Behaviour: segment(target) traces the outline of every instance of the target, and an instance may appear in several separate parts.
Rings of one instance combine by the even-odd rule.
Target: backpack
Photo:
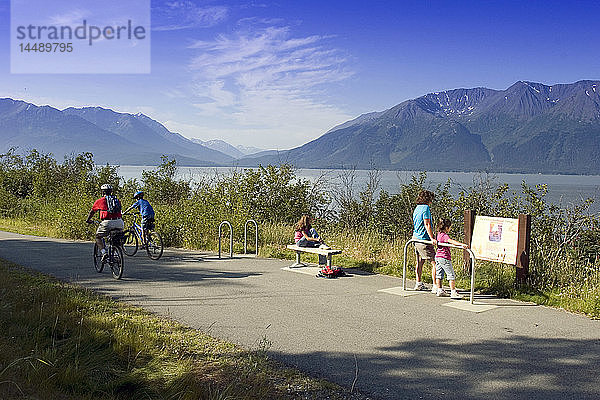
[[[105,197],[107,204],[107,212],[112,214],[116,214],[121,213],[122,208],[120,202],[116,196],[110,195],[105,196]]]
[[[335,278],[346,275],[342,268],[336,266],[332,266],[331,268],[327,266],[324,266],[319,272],[316,276],[319,277],[331,278]]]

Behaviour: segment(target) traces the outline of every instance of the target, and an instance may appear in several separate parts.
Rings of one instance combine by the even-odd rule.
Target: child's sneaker
[[[423,291],[427,290],[426,286],[421,282],[417,282],[415,285],[414,290],[417,291]]]
[[[464,297],[455,290],[453,290],[452,292],[451,290],[451,294],[450,298],[452,299],[459,300],[463,298]]]
[[[321,249],[326,250],[330,250],[331,248],[331,247],[325,244],[322,244],[318,247]]]
[[[447,297],[448,295],[448,293],[441,288],[438,288],[436,292],[436,296],[439,297]]]

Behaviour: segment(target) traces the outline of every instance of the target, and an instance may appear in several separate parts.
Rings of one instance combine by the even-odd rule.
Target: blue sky
[[[321,135],[333,126],[367,112],[384,110],[404,101],[430,92],[463,87],[483,86],[503,90],[519,79],[552,84],[600,78],[600,52],[598,48],[600,2],[592,1],[326,1],[198,1],[186,0],[152,1],[151,74],[11,74],[9,55],[10,4],[8,0],[0,0],[0,97],[9,97],[60,108],[71,106],[102,106],[125,112],[143,112],[184,136],[204,139],[222,139],[234,144],[284,149],[301,145]]]

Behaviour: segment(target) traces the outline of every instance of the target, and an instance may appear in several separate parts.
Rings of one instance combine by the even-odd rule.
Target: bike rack
[[[221,233],[222,227],[224,224],[229,226],[230,238],[230,258],[233,258],[233,231],[231,223],[227,221],[222,221],[219,226],[218,231],[218,258],[221,259],[221,239],[222,235]]]
[[[406,290],[406,283],[407,261],[407,248],[410,243],[414,243],[433,244],[433,242],[424,240],[414,239],[410,239],[404,247],[403,272],[403,290]],[[469,252],[472,267],[471,270],[471,281],[470,300],[470,304],[473,304],[474,289],[475,269],[475,256],[471,249],[464,249]],[[458,248],[462,249],[462,247],[453,245],[446,243],[439,243],[438,241],[438,246],[442,246],[454,248]]]
[[[255,228],[255,254],[258,255],[258,225],[256,221],[252,219],[250,219],[246,221],[244,228],[244,254],[247,254],[247,231],[248,223],[253,223]]]

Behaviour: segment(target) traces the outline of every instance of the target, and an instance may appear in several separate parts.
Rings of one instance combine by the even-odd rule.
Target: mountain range
[[[324,168],[337,168],[345,166],[399,170],[480,171],[538,173],[600,174],[600,81],[585,80],[570,84],[547,85],[520,80],[505,90],[495,90],[484,88],[460,89],[431,93],[415,99],[405,101],[385,111],[365,114],[335,127],[320,137],[302,146],[272,156],[260,157],[248,161],[246,165],[265,164],[284,161],[301,167]]]
[[[200,139],[195,139],[193,138],[189,140],[202,145],[211,149],[219,151],[232,157],[236,159],[241,158],[263,152],[266,150],[250,146],[245,146],[239,145],[235,146],[228,143],[222,140],[216,139],[212,140],[204,141]]]
[[[38,106],[21,101],[4,98],[0,100],[0,153],[5,152],[14,147],[20,150],[36,149],[45,153],[51,153],[59,159],[74,153],[93,152],[96,163],[105,163],[131,165],[159,165],[162,155],[168,155],[176,158],[180,165],[205,166],[227,165],[234,159],[230,156],[196,143],[176,133],[171,132],[161,124],[143,114],[118,113],[112,110],[98,107],[72,108],[61,110],[48,106]]]
[[[368,113],[339,125],[312,141],[294,149],[282,151],[237,148],[221,140],[209,141],[191,140],[170,131],[160,123],[143,114],[119,113],[109,109],[94,107],[58,109],[6,98],[0,100],[0,154],[15,146],[24,150],[35,148],[58,157],[85,151],[93,152],[96,162],[126,165],[156,165],[163,154],[175,157],[180,165],[201,166],[233,165],[252,166],[286,162],[301,168],[331,168],[348,167],[402,170],[473,171],[547,173],[600,174],[600,81],[585,80],[569,84],[548,85],[520,80],[505,90],[483,88],[457,89],[432,93],[403,102],[385,111]]]

